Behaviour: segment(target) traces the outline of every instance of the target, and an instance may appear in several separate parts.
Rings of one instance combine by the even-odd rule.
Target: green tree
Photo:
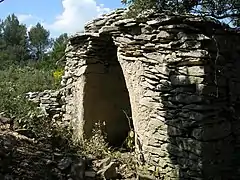
[[[0,60],[1,64],[19,64],[25,62],[28,57],[28,50],[27,33],[27,29],[25,25],[21,24],[20,23],[17,17],[13,14],[7,17],[1,24],[0,29],[0,49],[1,47]]]
[[[6,47],[3,35],[3,22],[4,21],[0,20],[0,48],[1,52],[3,49],[4,51],[5,45]]]
[[[44,56],[44,53],[50,48],[51,44],[51,39],[49,38],[50,34],[50,32],[43,27],[40,23],[37,23],[36,26],[32,27],[28,33],[30,46],[32,55],[34,55],[38,60],[42,60]]]
[[[62,34],[54,40],[53,41],[53,45],[51,49],[48,53],[46,53],[44,57],[44,61],[33,62],[35,66],[35,68],[40,69],[51,70],[55,69],[62,70],[63,66],[64,66],[65,54],[66,45],[68,40],[68,36],[65,32],[64,34]]]
[[[157,10],[161,12],[168,11],[182,13],[190,12],[195,13],[202,14],[200,15],[212,17],[218,19],[224,19],[228,18],[232,23],[233,24],[237,26],[240,26],[240,0],[122,0],[122,3],[129,6],[131,14],[136,16],[139,13],[147,9],[153,9]]]
[[[61,34],[58,38],[56,38],[53,44],[53,49],[51,55],[53,60],[54,58],[55,62],[59,60],[63,57],[64,57],[66,46],[68,40],[68,36],[67,33],[63,33],[65,34]]]

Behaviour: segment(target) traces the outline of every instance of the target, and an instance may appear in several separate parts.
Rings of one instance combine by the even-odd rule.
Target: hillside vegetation
[[[14,119],[16,125],[27,127],[32,127],[33,124],[30,119],[30,113],[36,109],[25,99],[25,93],[29,92],[42,91],[48,89],[55,89],[59,87],[60,79],[58,72],[62,72],[63,69],[64,53],[68,37],[67,34],[63,34],[55,39],[51,38],[49,30],[46,30],[39,22],[28,31],[26,25],[20,23],[17,17],[13,13],[0,23],[0,98],[0,113],[7,117]]]

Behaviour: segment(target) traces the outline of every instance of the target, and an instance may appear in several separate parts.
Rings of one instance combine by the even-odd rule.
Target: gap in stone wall
[[[132,122],[128,122],[131,117],[131,107],[128,90],[126,84],[122,69],[118,61],[117,56],[117,47],[115,46],[111,37],[106,36],[97,40],[92,42],[93,49],[98,49],[93,52],[94,63],[88,65],[85,73],[86,82],[84,90],[84,100],[83,104],[84,108],[84,131],[86,136],[90,137],[95,123],[101,123],[105,122],[104,130],[106,134],[109,145],[116,147],[121,147],[123,143],[127,137],[130,130],[130,126],[132,126]]]

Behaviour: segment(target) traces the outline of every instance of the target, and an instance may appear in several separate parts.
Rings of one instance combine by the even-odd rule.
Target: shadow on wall
[[[112,38],[106,35],[96,40],[99,42],[93,42],[92,44],[94,51],[88,53],[93,54],[93,59],[88,59],[88,66],[85,75],[86,80],[86,84],[84,90],[85,93],[83,103],[84,101],[84,130],[86,137],[90,137],[92,134],[92,130],[95,124],[99,122],[101,123],[105,123],[104,130],[106,133],[109,144],[113,146],[121,146],[125,140],[132,125],[132,122],[129,122],[128,117],[131,117],[131,107],[130,102],[129,95],[124,77],[123,72],[117,58],[117,48],[114,44]],[[126,113],[128,116],[127,118]]]
[[[238,92],[240,73],[240,63],[239,61],[240,55],[236,53],[237,51],[235,46],[230,44],[236,41],[233,36],[228,38],[226,43],[224,35],[202,42],[202,48],[210,52],[209,58],[201,58],[201,63],[197,63],[191,62],[191,58],[183,57],[185,62],[168,63],[170,85],[163,86],[161,90],[162,98],[166,111],[165,118],[165,122],[168,126],[169,143],[167,148],[172,162],[179,170],[178,175],[180,180],[192,179],[217,180],[235,180],[240,179],[240,138],[239,134],[240,130],[240,108],[240,93]],[[202,69],[205,75],[197,74],[196,69]]]

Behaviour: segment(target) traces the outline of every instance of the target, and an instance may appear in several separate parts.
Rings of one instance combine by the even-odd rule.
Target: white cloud
[[[27,26],[27,31],[28,33],[33,26],[32,24],[31,24]]]
[[[29,32],[31,28],[37,24],[38,22],[42,24],[42,25],[44,24],[42,19],[36,16],[29,14],[16,14],[17,17],[20,23],[26,24],[27,30],[27,32]]]
[[[24,22],[29,20],[34,18],[33,17],[31,14],[18,14],[16,15],[18,18],[19,22],[24,23]]]
[[[44,24],[43,21],[43,19],[39,17],[35,16],[31,14],[16,14],[17,17],[20,23],[27,24],[28,28],[33,26],[33,24],[37,24],[39,21],[39,23]]]
[[[52,32],[61,33],[66,32],[71,34],[72,33],[78,32],[83,30],[84,26],[85,23],[92,19],[101,15],[102,14],[110,11],[110,9],[103,6],[105,5],[101,4],[97,4],[95,0],[63,0],[62,3],[63,8],[63,12],[59,15],[58,15],[55,20],[56,21],[51,24],[45,24],[46,27]]]

